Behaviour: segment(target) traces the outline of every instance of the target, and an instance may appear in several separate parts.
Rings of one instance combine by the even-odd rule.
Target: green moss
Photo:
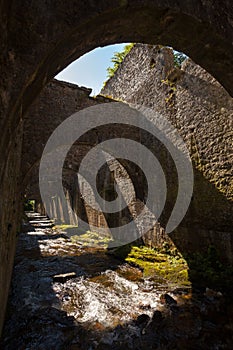
[[[35,200],[26,199],[24,202],[24,211],[34,211],[35,209]]]
[[[80,228],[76,225],[67,225],[63,224],[65,225],[57,225],[52,228],[55,230],[57,230],[71,236],[72,237],[70,237],[73,242],[79,242],[83,244],[83,246],[100,246],[104,248],[107,248],[109,243],[111,240],[111,238],[107,236],[104,236],[96,232],[90,231],[86,231]]]
[[[170,105],[171,104],[172,106],[173,100],[173,99],[175,96],[177,90],[176,85],[176,83],[172,81],[171,81],[168,79],[164,80],[161,80],[161,82],[169,87],[169,93],[168,97],[165,98],[165,102]]]
[[[78,226],[76,225],[71,225],[63,224],[61,225],[56,225],[52,228],[55,230],[59,230],[64,231],[68,229],[69,228],[77,228],[78,230]]]
[[[111,238],[107,236],[101,236],[99,233],[91,231],[87,231],[83,233],[78,235],[73,235],[70,239],[74,242],[79,242],[83,243],[84,246],[100,246],[103,248],[107,248],[108,245],[111,240]]]
[[[144,246],[142,247],[136,247],[134,245],[125,260],[129,263],[142,269],[145,276],[157,276],[162,278],[170,282],[177,283],[184,285],[189,285],[190,283],[188,279],[188,267],[187,263],[182,256],[178,253],[176,249],[172,249],[168,252],[165,252],[164,249],[151,249]]]

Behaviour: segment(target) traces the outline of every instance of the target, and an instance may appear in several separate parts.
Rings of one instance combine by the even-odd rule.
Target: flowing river
[[[47,218],[31,213],[26,232],[20,234],[17,249],[7,316],[1,348],[5,350],[56,350],[133,349],[194,349],[194,347],[182,347],[183,336],[187,333],[194,339],[199,337],[202,327],[202,320],[199,316],[200,312],[191,303],[191,295],[189,290],[177,288],[155,278],[145,278],[141,270],[125,263],[108,254],[105,249],[87,247],[78,241],[74,243],[65,235],[52,230],[51,223]],[[182,325],[181,329],[174,329],[174,316],[177,323]],[[183,318],[176,318],[180,312]]]

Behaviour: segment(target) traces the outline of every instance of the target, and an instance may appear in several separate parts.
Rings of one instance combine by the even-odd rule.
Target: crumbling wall
[[[227,199],[233,200],[232,157],[233,113],[233,99],[217,81],[203,69],[189,59],[184,60],[181,70],[175,67],[172,49],[155,46],[137,44],[127,56],[117,72],[107,83],[101,93],[108,96],[135,104],[144,105],[165,116],[173,123],[186,143],[197,167],[211,183],[215,184],[219,191],[225,195]]]
[[[163,1],[159,0],[137,1],[133,0],[123,1],[108,1],[102,0],[95,3],[73,0],[68,2],[54,0],[44,1],[31,1],[29,7],[27,1],[11,1],[0,0],[1,52],[0,65],[1,73],[0,92],[1,116],[0,120],[1,132],[0,151],[2,164],[0,169],[1,187],[0,207],[1,211],[1,263],[0,285],[5,287],[0,297],[0,302],[2,313],[0,319],[0,330],[2,326],[14,252],[16,230],[19,214],[17,209],[20,199],[20,194],[17,177],[20,171],[19,164],[20,160],[19,156],[21,145],[21,123],[27,109],[40,92],[53,77],[70,63],[84,53],[96,47],[119,42],[141,42],[169,44],[186,53],[210,72],[233,94],[233,74],[232,70],[233,58],[232,33],[232,4],[230,0],[223,2],[217,1],[209,7],[209,2],[203,0],[175,2],[171,0]],[[11,238],[6,238],[9,234],[7,227],[9,222],[12,222]],[[17,139],[17,152],[13,147]]]
[[[224,195],[224,191],[229,194],[229,182],[232,176],[227,176],[229,157],[230,143],[222,139],[215,139],[211,130],[212,141],[217,144],[209,157],[210,161],[215,160],[212,165],[206,163],[206,167],[200,166],[200,157],[198,153],[210,155],[209,143],[210,139],[206,133],[207,127],[212,121],[212,114],[208,114],[201,103],[203,87],[199,87],[201,79],[174,67],[173,55],[172,50],[158,46],[150,46],[136,45],[132,52],[128,55],[115,76],[107,83],[103,92],[110,97],[126,100],[131,103],[147,106],[169,119],[176,127],[184,139],[192,157],[195,170],[195,183],[192,201],[188,212],[181,225],[171,236],[177,246],[181,245],[181,250],[199,250],[213,243],[219,246],[228,261],[232,261],[232,241],[231,224],[232,206],[229,198]],[[88,151],[97,143],[109,138],[120,136],[133,139],[146,145],[151,148],[161,161],[168,180],[168,191],[170,196],[165,212],[165,220],[169,216],[177,194],[177,184],[174,179],[174,166],[167,153],[159,143],[142,130],[137,130],[131,127],[120,126],[112,127],[104,126],[101,130],[97,129],[85,135],[74,146],[69,153],[65,162],[66,176],[64,180],[68,198],[76,212],[80,214],[91,226],[108,225],[118,225],[131,219],[141,211],[145,193],[141,190],[145,184],[142,176],[130,164],[129,168],[132,181],[136,183],[135,191],[142,194],[136,196],[131,208],[126,212],[114,217],[107,217],[93,210],[80,199],[80,193],[77,189],[75,177],[81,160]],[[69,84],[54,81],[44,91],[38,100],[32,107],[25,122],[22,173],[28,172],[23,177],[28,181],[34,172],[33,178],[38,177],[38,163],[47,140],[56,126],[67,117],[76,111],[95,104],[112,101],[112,99],[100,97],[96,99],[89,97],[90,90]],[[215,82],[215,91],[208,99],[210,105],[215,97],[212,112],[218,114],[216,103],[230,107],[232,100],[221,86]],[[145,243],[151,246],[159,246],[169,238],[158,223],[144,238]],[[75,223],[73,215],[69,212],[65,213],[58,199],[53,199],[51,204],[55,218],[61,217],[64,222]],[[211,182],[211,177],[214,173],[218,166],[225,182],[222,194]],[[206,79],[204,96],[208,96],[208,88],[213,91],[212,86],[208,79],[214,79],[203,72]],[[221,122],[231,124],[231,118],[225,118],[215,125],[215,136],[219,131]],[[203,115],[205,115],[205,123],[202,132],[198,133],[198,126]],[[109,187],[113,190],[112,183],[101,184],[105,192],[109,194]],[[197,69],[196,75],[200,73],[200,69],[189,60],[184,64]],[[226,157],[221,157],[227,162],[219,164],[216,159],[225,152]],[[36,189],[34,183],[34,197],[38,198],[39,188],[37,180]],[[109,177],[109,169],[102,172],[102,179]],[[36,147],[31,147],[30,139],[35,140]],[[120,180],[119,171],[115,166],[114,171]],[[193,134],[195,127],[198,140],[194,138]],[[34,125],[35,118],[39,123],[35,129]],[[224,137],[229,141],[227,132]],[[189,95],[184,97],[188,90]],[[197,153],[197,143],[199,148]]]
[[[233,100],[220,84],[204,70],[189,59],[184,62],[181,69],[175,68],[173,54],[171,49],[159,46],[136,44],[120,66],[116,73],[106,84],[101,93],[104,95],[131,103],[145,106],[167,118],[176,128],[188,147],[193,162],[194,174],[194,188],[192,200],[188,211],[181,225],[171,236],[177,246],[184,250],[197,250],[205,248],[210,244],[214,244],[220,253],[229,262],[233,263],[233,237],[232,225],[233,209],[232,148],[233,124]],[[171,181],[168,176],[167,181]]]

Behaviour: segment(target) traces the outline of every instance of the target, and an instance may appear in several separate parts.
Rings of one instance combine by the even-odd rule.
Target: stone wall
[[[21,170],[24,185],[30,177],[30,172],[33,166],[39,162],[45,145],[52,133],[61,123],[63,121],[74,113],[85,108],[101,103],[112,101],[107,98],[99,97],[96,98],[90,97],[91,89],[83,87],[78,87],[77,85],[63,82],[58,80],[54,80],[48,84],[30,108],[24,119],[23,150]]]
[[[108,81],[103,92],[108,96],[149,107],[169,119],[176,127],[185,141],[192,157],[195,170],[195,182],[193,198],[189,210],[180,227],[171,236],[177,246],[186,251],[203,249],[213,243],[218,246],[225,260],[232,262],[232,244],[231,219],[232,215],[231,194],[229,190],[232,178],[228,168],[230,163],[229,153],[230,147],[231,114],[220,115],[221,120],[217,119],[218,113],[223,107],[217,108],[216,104],[225,107],[224,111],[231,109],[232,100],[221,86],[214,80],[215,90],[212,83],[213,78],[189,60],[183,65],[192,69],[197,73],[192,75],[184,70],[174,69],[173,54],[171,50],[166,48],[140,45],[138,44],[126,58],[113,78]],[[80,199],[80,195],[75,178],[80,162],[87,152],[97,143],[109,138],[120,136],[132,139],[143,143],[152,149],[161,162],[168,181],[167,185],[169,194],[162,223],[165,223],[170,214],[177,195],[177,184],[174,179],[174,166],[163,146],[144,132],[131,127],[119,126],[109,128],[108,126],[92,131],[85,135],[74,145],[69,153],[65,162],[66,173],[63,180],[70,203],[75,211],[92,226],[98,226],[119,225],[121,221],[128,220],[139,213],[146,194],[143,189],[145,185],[144,177],[131,165],[124,164],[129,172],[127,176],[133,182],[134,190],[137,194],[129,210],[114,217],[107,217],[98,212],[94,211]],[[22,166],[22,172],[24,176],[24,187],[33,178],[33,189],[28,190],[27,197],[39,198],[38,175],[38,165],[45,143],[52,132],[63,120],[76,111],[89,106],[114,100],[104,97],[90,98],[88,89],[65,83],[55,81],[50,83],[31,108],[25,120]],[[53,216],[56,220],[72,224],[76,223],[72,214],[61,206],[59,199],[54,200],[49,204],[53,211]],[[168,238],[158,223],[143,239],[147,245],[156,246],[161,244]],[[107,180],[111,171],[107,167],[102,173],[100,179],[106,179],[106,183],[100,182],[100,188],[108,193],[112,184]],[[119,174],[120,164],[113,166],[114,177],[121,183],[123,179]],[[223,138],[213,137],[222,132],[221,124],[228,123],[229,133],[223,133]],[[211,125],[213,115],[215,120],[219,121],[215,126],[214,134],[206,126]],[[202,102],[203,96],[208,96],[208,102],[210,106],[204,107]],[[198,128],[204,114],[205,124],[198,133]],[[202,157],[208,154],[210,161],[203,164]],[[205,91],[198,85],[205,80]],[[224,185],[218,190],[217,186],[224,180]],[[35,147],[31,146],[30,140],[34,140]],[[34,127],[34,120],[38,121],[37,128]],[[213,148],[208,148],[212,140]],[[201,73],[204,78],[200,78]]]
[[[180,134],[185,141],[198,167],[204,174],[206,178],[216,185],[219,191],[223,193],[228,199],[233,199],[232,154],[233,120],[233,100],[226,91],[216,80],[200,67],[187,58],[180,69],[174,68],[172,49],[155,46],[137,44],[128,55],[113,78],[109,80],[101,94],[132,103],[146,106],[166,116],[178,130]]]
[[[173,0],[118,1],[104,0],[87,2],[74,0],[67,2],[54,0],[44,1],[31,1],[29,6],[28,1],[13,1],[0,0],[1,49],[0,68],[1,72],[0,93],[0,122],[1,130],[0,151],[1,167],[0,171],[1,187],[0,207],[1,211],[1,264],[0,285],[5,287],[0,298],[0,309],[3,310],[0,317],[0,330],[2,326],[14,251],[14,244],[19,213],[17,209],[20,198],[20,193],[17,183],[17,177],[20,171],[20,160],[18,156],[21,148],[20,125],[28,108],[40,92],[53,77],[70,63],[85,53],[96,47],[119,42],[140,42],[169,44],[186,53],[211,73],[233,94],[233,82],[232,7],[231,1],[216,1],[211,7],[206,0],[173,2]],[[8,225],[13,219],[10,245],[6,238],[9,233],[7,229]],[[15,153],[15,140],[17,140],[18,151]],[[15,173],[12,177],[12,168]]]
[[[44,212],[43,204],[40,196],[39,183],[39,164],[45,145],[52,133],[63,121],[74,113],[88,107],[103,103],[112,102],[110,99],[101,97],[90,97],[91,89],[64,82],[54,80],[46,86],[46,87],[33,104],[25,117],[24,122],[21,168],[22,182],[21,187],[22,195],[26,197],[35,199],[37,203],[37,208]],[[83,210],[83,205],[78,198],[80,194],[72,185],[76,176],[75,170],[77,171],[79,165],[82,158],[91,148],[96,141],[93,135],[87,135],[83,141],[77,147],[73,147],[66,160],[64,167],[67,171],[64,175],[64,184],[67,192],[67,196],[71,196],[70,200],[73,204],[74,208],[79,212]],[[58,197],[57,200],[51,199],[49,206],[53,208],[53,217],[57,222],[66,221],[67,224],[75,224],[74,219],[71,213],[65,210],[68,208],[62,208]],[[89,214],[90,223],[91,221],[91,215]],[[72,164],[72,168],[70,170],[70,164]]]
[[[233,120],[233,100],[220,84],[205,71],[189,59],[184,62],[181,69],[174,67],[174,60],[172,50],[166,47],[136,44],[127,56],[115,74],[106,84],[101,93],[106,96],[118,99],[134,104],[143,105],[159,113],[171,121],[185,141],[193,161],[195,179],[193,197],[188,211],[180,226],[171,236],[176,245],[182,250],[201,250],[214,243],[220,253],[228,262],[233,263],[233,233],[232,228],[233,206],[232,152]],[[171,181],[168,175],[167,182]]]
[[[68,202],[81,219],[88,223],[90,230],[96,226],[105,228],[119,226],[128,222],[137,216],[143,208],[143,201],[145,196],[143,172],[132,163],[123,165],[116,160],[110,162],[98,175],[98,186],[103,197],[107,199],[114,196],[114,183],[118,184],[126,203],[130,203],[129,207],[113,215],[103,214],[101,209],[96,211],[82,199],[76,173],[83,158],[97,143],[112,138],[121,137],[138,141],[149,136],[143,134],[139,129],[125,125],[117,124],[110,127],[106,125],[95,129],[82,136],[71,148],[65,160],[63,172],[63,184]],[[36,206],[41,213],[45,213],[39,190],[39,162],[45,145],[55,128],[64,120],[74,113],[85,108],[108,102],[114,102],[114,100],[100,96],[95,98],[89,97],[90,89],[84,88],[71,84],[54,80],[44,90],[31,107],[24,120],[24,131],[21,169],[22,177],[22,194],[27,198],[36,200]],[[65,204],[61,205],[61,198],[51,196],[51,200],[47,204],[47,209],[56,223],[76,225],[78,223],[71,210]],[[158,223],[150,232],[148,242],[150,246],[162,244],[165,238],[164,231]],[[94,200],[93,193],[88,190],[88,197]],[[52,164],[48,164],[50,168],[56,167]],[[159,239],[161,233],[164,239]],[[167,172],[171,170],[167,167]],[[81,187],[85,186],[85,182]]]
[[[40,196],[39,181],[39,163],[46,143],[54,130],[63,121],[74,113],[89,107],[104,103],[114,102],[114,100],[98,96],[94,98],[89,96],[91,89],[76,86],[76,85],[54,80],[48,85],[33,104],[25,117],[24,121],[23,144],[21,166],[22,181],[21,186],[22,195],[26,198],[36,200],[36,206],[41,213],[45,213],[42,201]],[[77,174],[80,163],[84,157],[96,144],[109,138],[124,136],[127,138],[131,137],[138,140],[140,136],[136,129],[132,130],[124,126],[115,125],[110,128],[106,125],[95,129],[83,135],[71,148],[65,160],[63,172],[63,180],[64,190],[69,203],[78,216],[88,223],[91,229],[94,226],[102,226],[106,228],[111,224],[101,210],[97,211],[92,209],[82,198],[77,178]],[[130,177],[121,164],[117,160],[111,161],[111,165],[107,166],[100,171],[99,178],[99,188],[105,198],[110,192],[114,192],[114,187],[112,182],[112,177],[116,179],[118,183],[124,187],[124,195],[127,197],[132,191],[132,186],[126,189],[126,184],[124,180],[130,181]],[[74,224],[78,224],[73,214],[66,205],[61,205],[61,198],[51,197],[51,201],[47,203],[47,207],[56,223]],[[113,218],[107,217],[114,225],[118,225],[120,221],[125,219],[130,216],[129,212],[123,212]],[[89,191],[88,197],[94,199],[93,194]],[[132,208],[133,211],[135,206],[133,203]],[[50,168],[55,165],[49,164]],[[85,183],[80,185],[85,187]]]

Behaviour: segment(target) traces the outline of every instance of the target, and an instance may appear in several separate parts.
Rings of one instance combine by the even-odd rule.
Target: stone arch
[[[229,92],[233,93],[232,83],[233,79],[232,67],[233,59],[233,49],[229,42],[232,32],[232,27],[226,13],[230,13],[230,8],[225,4],[225,8],[220,4],[211,9],[200,1],[191,4],[187,2],[178,5],[172,1],[156,1],[148,0],[143,2],[135,1],[120,1],[114,4],[110,1],[99,1],[95,6],[91,3],[71,1],[68,5],[51,1],[47,7],[38,3],[34,2],[30,8],[15,3],[12,9],[12,17],[21,17],[21,22],[16,19],[9,23],[12,50],[11,56],[14,61],[15,69],[11,70],[13,75],[18,67],[23,65],[25,71],[19,75],[12,95],[14,103],[10,109],[9,122],[17,110],[20,114],[26,111],[31,102],[51,78],[73,61],[83,54],[98,46],[102,46],[119,42],[129,41],[156,44],[171,45],[176,49],[185,53],[220,81]],[[21,29],[21,23],[25,23],[24,30]],[[217,10],[220,17],[214,16]],[[30,48],[33,48],[33,53],[29,54]],[[18,39],[21,34],[22,40]]]
[[[95,145],[86,143],[83,145],[78,145],[79,149],[85,148],[79,155],[71,152],[64,164],[63,171],[63,185],[64,191],[67,201],[74,212],[91,226],[104,227],[108,228],[108,225],[121,225],[120,221],[124,218],[130,220],[141,211],[140,189],[138,189],[138,172],[135,176],[135,167],[128,164],[122,160],[111,160],[106,167],[101,168],[99,171],[101,181],[98,181],[99,185],[99,189],[103,198],[110,200],[106,197],[110,189],[113,193],[113,188],[111,183],[111,173],[114,173],[114,178],[118,181],[123,181],[130,182],[130,189],[122,194],[125,198],[125,208],[122,212],[117,214],[112,220],[101,207],[99,212],[94,209],[81,198],[80,185],[77,180],[77,174],[78,168],[84,154],[90,150]],[[36,200],[36,205],[42,214],[47,214],[41,198],[39,184],[39,174],[40,158],[30,167],[23,180],[22,185],[22,193],[25,198],[32,198]],[[78,224],[75,219],[74,215],[71,213],[66,205],[62,209],[58,197],[57,200],[51,199],[51,203],[47,203],[48,207],[47,213],[50,214],[50,219],[55,219],[57,223],[61,222],[67,224]],[[101,216],[100,220],[96,219],[97,214]],[[94,201],[94,194],[90,193],[89,197],[93,197]],[[123,185],[125,191],[126,184]],[[126,203],[131,203],[128,207]],[[133,200],[128,198],[133,197]]]
[[[1,186],[1,209],[2,213],[1,230],[1,245],[0,256],[1,260],[0,285],[7,286],[0,294],[1,309],[4,313],[7,297],[13,260],[17,222],[16,218],[19,210],[17,202],[19,198],[18,182],[21,182],[13,174],[19,170],[22,127],[22,118],[30,105],[41,90],[56,74],[81,55],[95,47],[120,42],[141,42],[145,43],[171,45],[176,49],[185,53],[210,73],[233,95],[233,51],[232,38],[233,34],[231,1],[222,2],[218,1],[210,8],[209,3],[201,0],[176,2],[172,0],[146,0],[142,1],[128,0],[110,1],[100,0],[96,2],[90,1],[79,1],[73,0],[66,2],[51,0],[47,2],[32,1],[29,7],[27,2],[14,2],[3,0],[0,5],[1,11],[1,32],[4,33],[1,40],[1,66],[2,70],[1,81],[2,104],[1,109],[2,116],[1,120],[2,134],[0,142],[1,159],[3,165],[0,170]],[[0,320],[0,329],[3,321],[3,315]]]

